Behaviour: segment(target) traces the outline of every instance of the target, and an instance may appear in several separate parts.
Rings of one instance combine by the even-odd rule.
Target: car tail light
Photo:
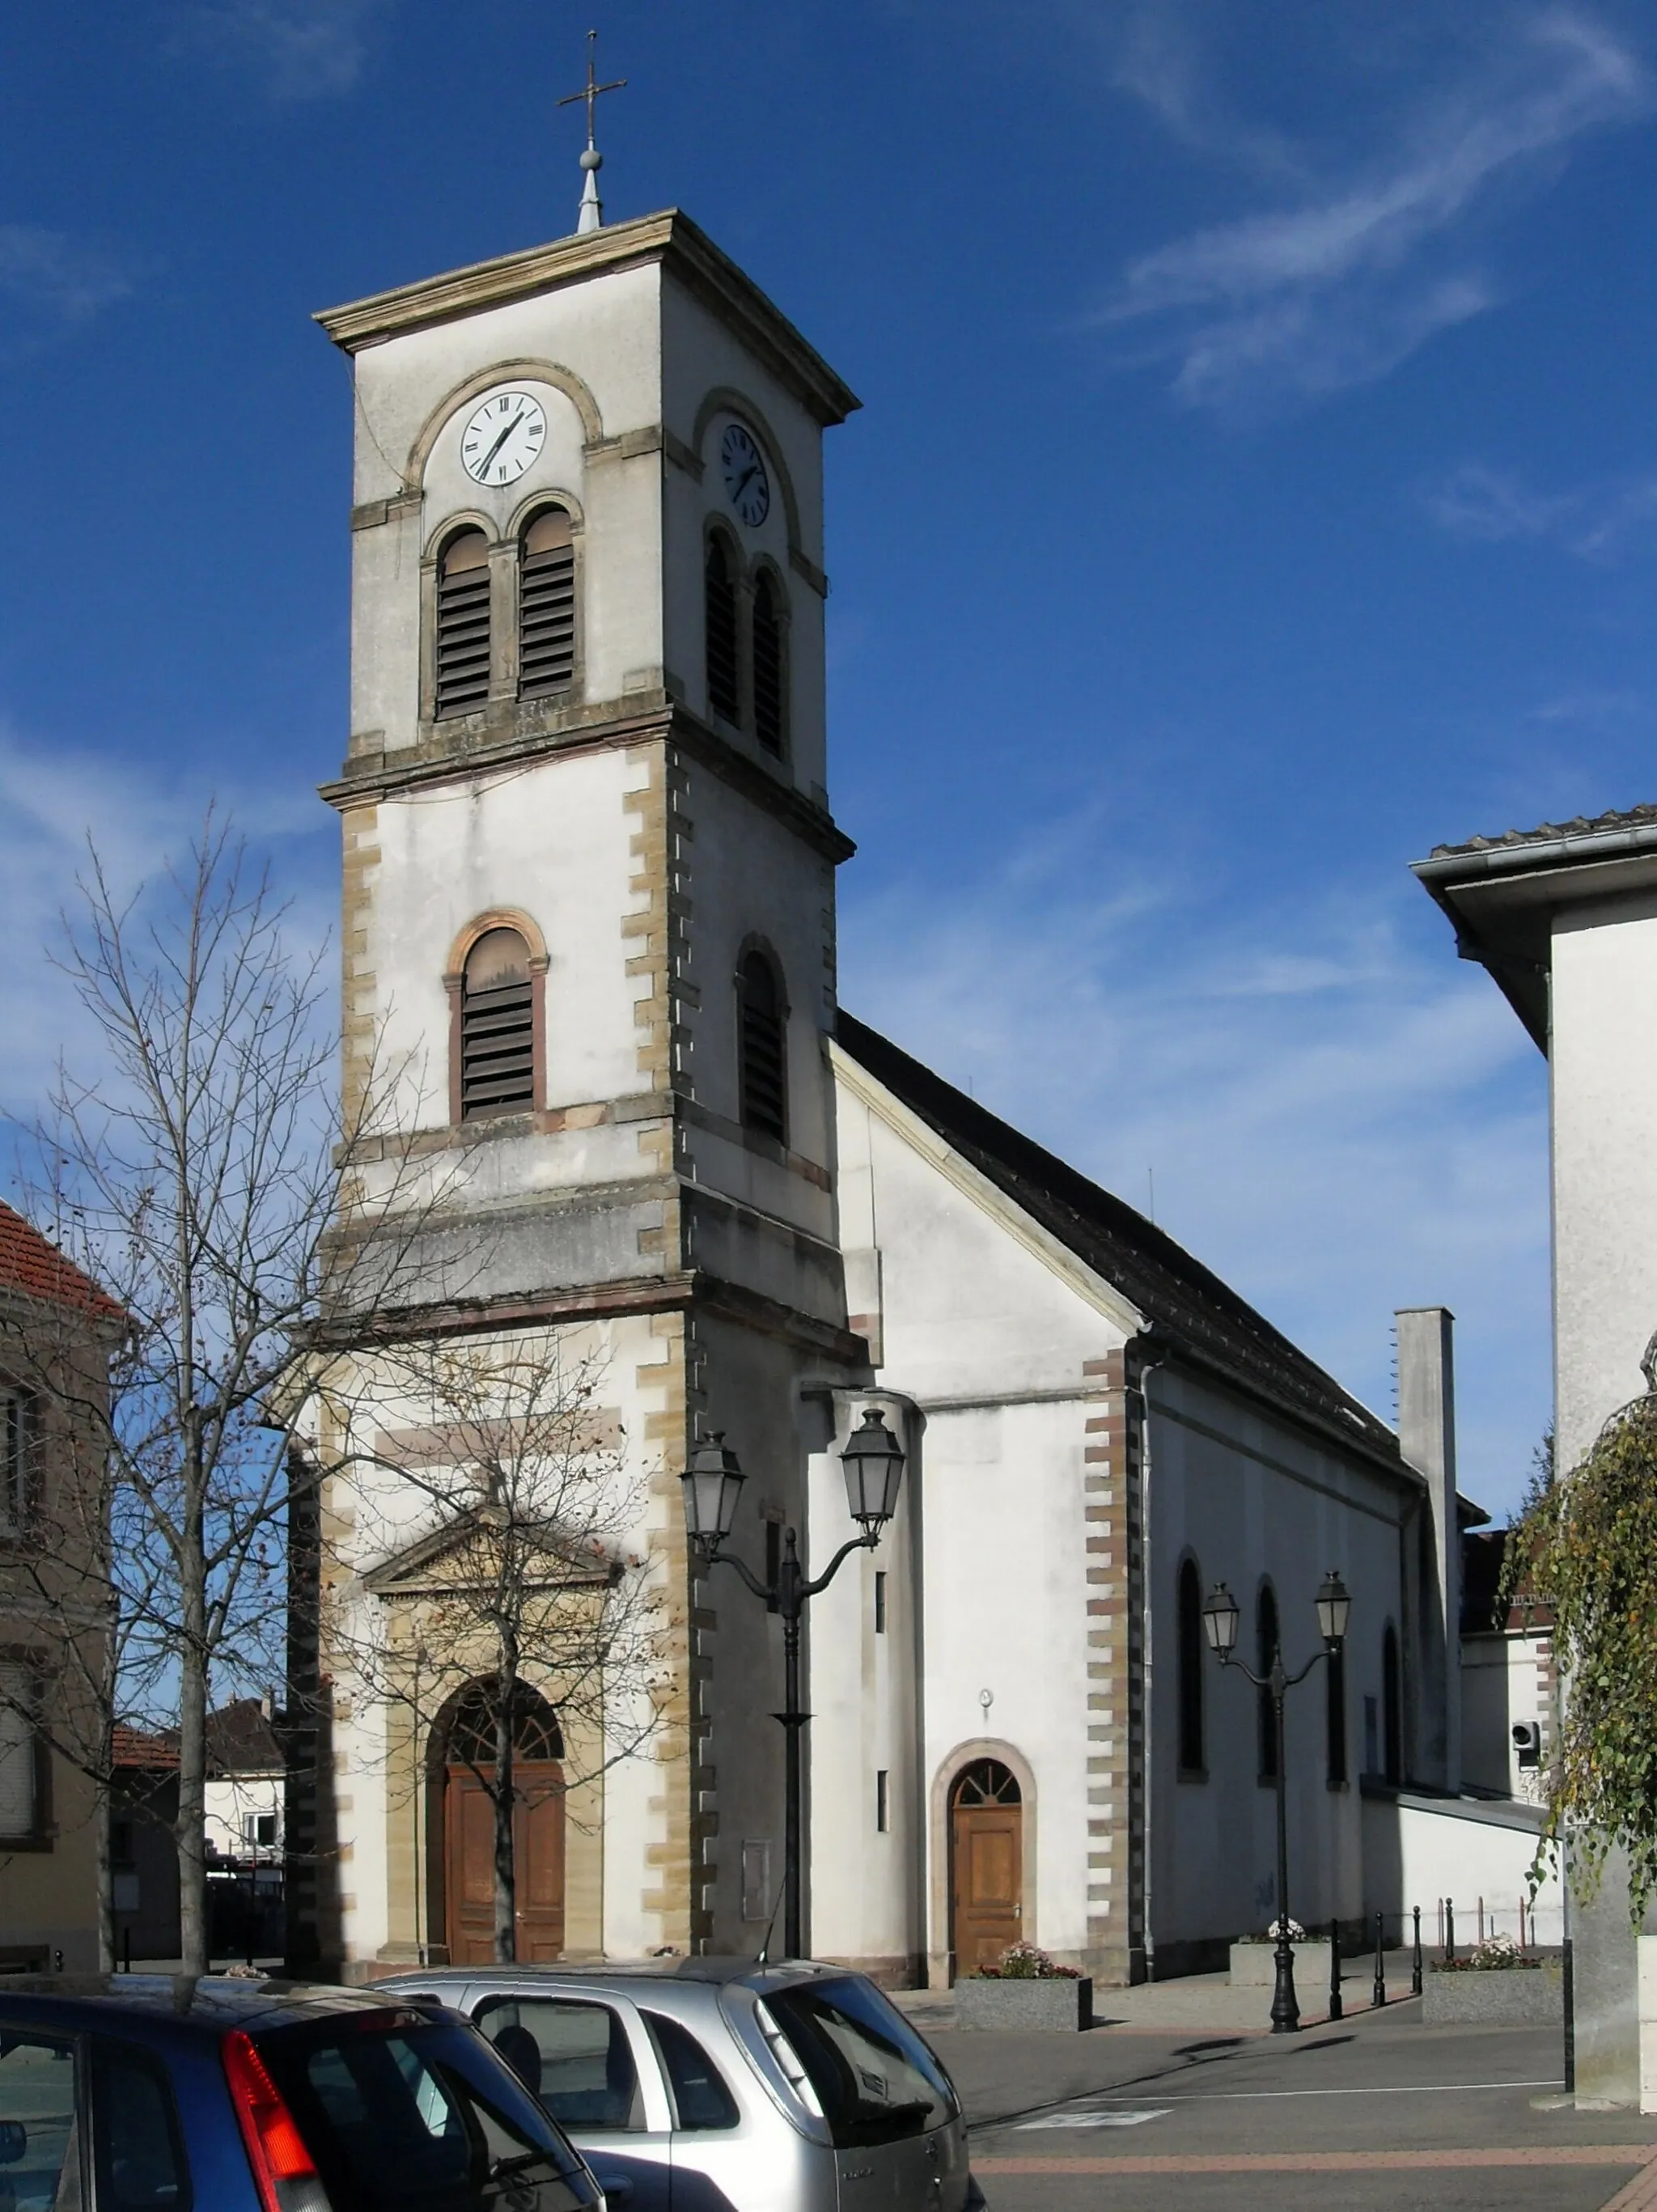
[[[222,2049],[225,2072],[264,2212],[332,2212],[314,2163],[294,2121],[251,2038],[240,2030],[227,2034]]]

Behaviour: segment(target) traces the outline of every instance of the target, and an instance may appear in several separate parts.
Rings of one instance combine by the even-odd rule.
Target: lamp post
[[[1285,1674],[1279,1640],[1274,1645],[1267,1674],[1258,1674],[1235,1656],[1240,1609],[1224,1582],[1217,1583],[1202,1609],[1207,1641],[1223,1668],[1235,1665],[1251,1684],[1269,1692],[1272,1703],[1275,1771],[1277,1929],[1274,1991],[1271,2012],[1272,2033],[1297,2032],[1300,2016],[1294,1981],[1293,1948],[1289,1934],[1284,1702],[1287,1691],[1306,1679],[1320,1659],[1333,1659],[1340,1651],[1347,1629],[1350,1599],[1338,1573],[1331,1570],[1317,1591],[1316,1609],[1322,1646],[1294,1676]]]
[[[756,1577],[741,1558],[722,1548],[734,1525],[744,1475],[736,1454],[717,1432],[694,1449],[682,1479],[688,1536],[706,1565],[730,1564],[750,1590],[782,1618],[785,1656],[785,1703],[777,1717],[786,1730],[785,1877],[784,1942],[787,1956],[798,1959],[803,1949],[800,1880],[802,1808],[801,1733],[811,1717],[800,1708],[799,1660],[800,1622],[806,1603],[827,1587],[852,1552],[874,1547],[895,1511],[906,1455],[878,1409],[868,1408],[841,1454],[850,1513],[862,1531],[841,1547],[821,1576],[808,1581],[798,1559],[795,1530],[787,1528],[775,1583],[770,1584]]]

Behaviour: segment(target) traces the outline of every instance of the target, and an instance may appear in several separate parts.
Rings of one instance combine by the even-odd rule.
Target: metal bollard
[[[1339,1950],[1340,1924],[1337,1917],[1330,1922],[1330,1963],[1328,2019],[1339,2021],[1344,2016],[1341,1985],[1340,1954]]]
[[[1387,2002],[1384,1956],[1384,1934],[1383,1914],[1379,1910],[1375,1916],[1375,1929],[1374,1977],[1372,1990],[1372,2005],[1376,2008],[1383,2008]]]
[[[1453,1899],[1447,1898],[1444,1902],[1444,1931],[1443,1960],[1447,1965],[1454,1962],[1455,1955],[1455,1942],[1454,1906]]]
[[[1423,1966],[1421,1928],[1421,1909],[1417,1906],[1413,1909],[1413,1948],[1411,1980],[1411,1995],[1418,1997],[1423,1994]]]

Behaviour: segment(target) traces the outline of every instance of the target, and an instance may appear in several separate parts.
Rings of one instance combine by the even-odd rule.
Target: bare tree
[[[627,1478],[616,1418],[601,1405],[602,1361],[570,1352],[555,1334],[434,1339],[375,1347],[372,1370],[357,1368],[349,1410],[355,1493],[354,1580],[340,1577],[343,1597],[331,1622],[333,1649],[369,1696],[404,1715],[418,1743],[467,1698],[466,1726],[451,1735],[451,1755],[466,1765],[494,1808],[494,1947],[499,1962],[517,1957],[517,1813],[537,1801],[518,1779],[517,1740],[525,1711],[544,1696],[556,1711],[562,1753],[560,1778],[548,1787],[565,1796],[640,1746],[656,1723],[659,1644],[644,1556],[628,1548],[640,1522],[643,1486]]]
[[[90,1065],[61,1071],[38,1140],[31,1209],[125,1316],[107,1396],[88,1390],[72,1413],[107,1461],[100,1506],[109,1527],[106,1587],[118,1674],[105,1685],[104,1711],[177,1729],[181,1942],[185,1972],[206,1967],[206,1717],[215,1679],[260,1686],[272,1674],[282,1605],[282,1530],[291,1474],[279,1420],[296,1393],[319,1319],[394,1291],[398,1239],[343,1239],[337,1221],[361,1202],[354,1166],[379,1111],[375,1085],[367,1085],[348,1127],[332,1109],[337,1033],[319,955],[295,956],[284,939],[285,910],[226,823],[211,816],[183,864],[127,901],[117,897],[98,853],[91,849],[61,964],[91,1024]],[[397,1149],[375,1138],[379,1169],[382,1202],[398,1182]],[[372,1242],[373,1283],[359,1280]]]

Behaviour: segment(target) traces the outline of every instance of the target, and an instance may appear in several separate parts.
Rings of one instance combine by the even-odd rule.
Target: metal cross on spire
[[[561,106],[585,101],[586,112],[586,145],[580,161],[586,175],[577,226],[577,234],[589,232],[603,226],[603,210],[596,175],[604,161],[595,144],[595,112],[597,98],[608,92],[624,88],[628,81],[622,78],[604,85],[596,82],[596,43],[597,29],[588,31],[587,81],[584,89],[561,99],[556,104]]]

